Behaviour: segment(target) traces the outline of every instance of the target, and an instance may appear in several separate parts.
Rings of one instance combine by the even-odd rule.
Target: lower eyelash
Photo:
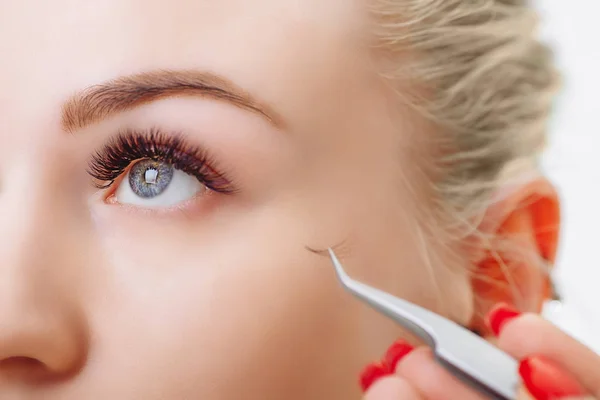
[[[215,163],[201,147],[188,144],[180,134],[166,134],[157,129],[152,129],[145,132],[130,130],[122,132],[115,138],[111,140],[100,150],[95,153],[89,163],[88,172],[95,181],[95,186],[101,189],[109,188],[133,163],[143,159],[150,159],[171,164],[175,168],[195,177],[210,190],[221,193],[231,193],[235,191],[231,182],[214,167]]]

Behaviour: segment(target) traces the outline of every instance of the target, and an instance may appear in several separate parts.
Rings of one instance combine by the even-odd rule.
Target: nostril
[[[12,357],[4,359],[0,361],[0,374],[13,379],[39,379],[47,374],[47,368],[42,362],[34,358],[18,356],[19,357]]]
[[[41,370],[46,369],[46,366],[40,361],[34,358],[22,356],[16,356],[14,357],[10,357],[0,361],[0,369],[15,369]]]

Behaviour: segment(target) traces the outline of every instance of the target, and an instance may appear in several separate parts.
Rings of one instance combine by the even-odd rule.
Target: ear
[[[496,199],[486,213],[482,221],[479,232],[483,234],[477,241],[479,250],[473,254],[476,268],[473,272],[472,283],[475,301],[471,328],[485,335],[489,334],[483,318],[494,304],[501,302],[507,303],[522,311],[539,312],[544,302],[553,294],[549,271],[555,260],[559,236],[560,218],[560,201],[552,184],[544,178],[537,177],[524,183],[501,189],[497,194]]]

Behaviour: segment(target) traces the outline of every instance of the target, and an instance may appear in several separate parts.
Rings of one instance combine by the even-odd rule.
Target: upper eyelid
[[[94,153],[88,165],[88,172],[92,177],[101,182],[110,182],[104,188],[108,188],[137,160],[154,157],[173,164],[177,168],[189,174],[196,176],[201,182],[212,190],[224,193],[233,193],[237,191],[234,183],[222,169],[215,159],[201,146],[189,143],[181,133],[166,133],[157,127],[145,131],[131,130],[121,131],[118,135],[103,146],[101,150]],[[101,185],[95,185],[101,189]]]
[[[157,156],[166,158],[171,157],[173,152],[185,153],[189,157],[194,157],[204,162],[207,157],[204,151],[199,147],[195,145],[191,145],[182,138],[180,134],[168,134],[157,128],[152,128],[146,131],[140,131],[133,129],[127,129],[120,132],[101,147],[101,149],[93,154],[88,167],[91,171],[90,172],[96,175],[104,175],[98,171],[98,167],[106,167],[110,165],[113,171],[122,171],[135,160]],[[105,169],[104,173],[108,171],[108,168]]]

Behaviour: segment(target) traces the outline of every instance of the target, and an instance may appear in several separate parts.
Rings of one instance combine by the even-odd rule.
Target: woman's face
[[[71,1],[0,0],[0,209],[0,397],[24,399],[347,399],[358,395],[357,372],[399,334],[392,325],[360,305],[339,288],[328,259],[308,251],[344,243],[339,254],[353,276],[462,320],[468,319],[470,299],[467,275],[434,270],[452,301],[440,308],[414,216],[422,190],[416,177],[418,122],[393,103],[373,71],[368,49],[369,21],[360,1],[286,0],[139,0]]]

